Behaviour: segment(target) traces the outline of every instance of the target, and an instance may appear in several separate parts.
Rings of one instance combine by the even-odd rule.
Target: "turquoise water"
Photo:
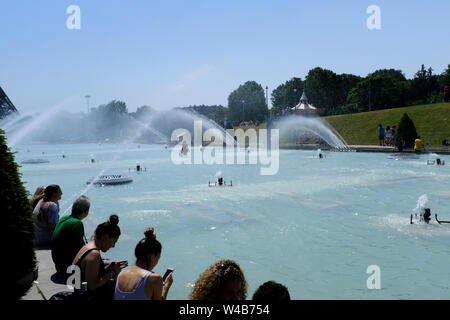
[[[403,160],[387,159],[388,153],[345,153],[325,152],[326,159],[314,159],[315,151],[280,150],[280,171],[274,176],[261,176],[259,165],[174,165],[171,161],[171,150],[161,145],[65,144],[61,145],[20,145],[15,156],[18,163],[26,159],[43,158],[51,162],[40,164],[23,164],[20,170],[28,190],[33,193],[37,186],[55,183],[61,186],[64,193],[60,202],[61,216],[68,213],[73,199],[83,191],[92,201],[90,214],[84,221],[87,237],[91,236],[96,226],[115,212],[119,215],[122,234],[115,248],[103,254],[109,258],[134,260],[134,247],[141,238],[146,227],[154,226],[164,250],[155,271],[163,274],[167,267],[175,268],[174,283],[169,294],[169,299],[186,299],[200,273],[219,258],[235,259],[244,270],[249,285],[248,299],[264,281],[273,280],[287,285],[293,299],[449,299],[450,225],[409,225],[409,217],[420,195],[427,194],[429,201],[427,206],[443,220],[450,220],[450,156],[439,156],[447,162],[445,166],[432,166],[425,163],[435,155],[423,155],[418,159]],[[135,181],[127,185],[86,188],[86,181],[102,172],[106,174],[122,174],[131,176]],[[368,290],[366,268],[375,264],[381,269],[381,290]],[[208,187],[208,181],[214,182],[217,171],[222,171],[224,179],[233,181],[233,187]],[[138,163],[148,171],[139,173],[128,170]],[[90,163],[91,156],[95,158],[96,163]]]

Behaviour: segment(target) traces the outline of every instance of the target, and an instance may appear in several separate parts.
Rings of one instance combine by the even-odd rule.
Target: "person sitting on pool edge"
[[[121,233],[118,225],[119,221],[118,215],[112,214],[108,221],[97,226],[94,239],[81,248],[74,259],[73,264],[77,266],[81,269],[81,282],[87,282],[87,292],[88,300],[114,300],[114,295],[115,283],[118,275],[126,265],[121,264],[127,261],[114,261],[105,267],[100,251],[105,252],[114,247],[119,238]]]
[[[115,290],[115,300],[166,300],[170,288],[173,282],[172,272],[168,275],[164,282],[162,276],[152,271],[158,263],[161,256],[162,246],[160,242],[156,239],[156,234],[153,228],[149,228],[144,232],[145,238],[141,239],[136,246],[135,251],[136,261],[135,265],[120,273],[117,280]]]
[[[84,226],[82,222],[89,214],[90,204],[89,198],[82,195],[73,202],[71,214],[61,218],[56,226],[52,236],[52,251],[51,249],[52,259],[56,268],[58,277],[63,278],[67,278],[67,269],[71,264],[78,252],[87,242],[85,237]]]
[[[423,221],[428,224],[429,223],[431,219],[431,215],[430,208],[426,208],[425,207],[423,215],[421,212],[420,216],[420,220],[418,221]],[[414,224],[412,220],[413,220],[413,216],[411,213],[410,220],[410,224]]]

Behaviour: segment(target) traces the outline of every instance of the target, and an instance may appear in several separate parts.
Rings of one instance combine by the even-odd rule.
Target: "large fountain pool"
[[[171,161],[171,150],[162,145],[66,144],[62,145],[19,145],[15,161],[40,158],[50,163],[23,164],[20,169],[27,188],[32,194],[38,185],[59,184],[63,190],[60,215],[69,214],[72,201],[83,192],[92,202],[90,214],[84,221],[87,237],[91,236],[96,226],[114,213],[119,214],[122,233],[117,246],[103,255],[112,259],[127,259],[134,264],[134,249],[146,227],[154,226],[164,250],[155,271],[163,274],[167,266],[175,268],[174,283],[169,294],[169,299],[186,299],[200,273],[212,263],[221,258],[235,259],[243,268],[249,285],[248,299],[264,281],[273,280],[287,285],[293,299],[448,299],[450,283],[450,225],[409,225],[409,218],[420,196],[426,193],[434,220],[434,212],[443,220],[450,220],[450,156],[439,156],[446,161],[446,166],[426,165],[435,155],[422,155],[417,159],[389,159],[385,153],[325,152],[325,159],[317,159],[315,151],[280,150],[280,172],[271,176],[261,176],[259,165],[174,165]],[[127,185],[92,187],[86,185],[87,180],[100,174],[119,174],[131,176],[134,181]],[[381,290],[368,290],[366,283],[370,275],[365,272],[370,265],[377,265],[381,272]],[[208,187],[208,181],[214,181],[219,170],[227,182],[232,179],[233,187]],[[133,170],[138,162],[146,171],[138,173]]]

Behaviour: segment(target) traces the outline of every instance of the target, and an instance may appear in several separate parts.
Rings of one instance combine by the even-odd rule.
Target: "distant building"
[[[1,87],[0,88],[0,118],[5,118],[10,115],[14,113],[18,113],[18,111],[8,97]]]
[[[304,91],[303,93],[298,104],[295,106],[291,108],[289,108],[290,113],[300,114],[302,115],[315,114],[317,109],[317,108],[310,104],[309,103],[305,93]]]

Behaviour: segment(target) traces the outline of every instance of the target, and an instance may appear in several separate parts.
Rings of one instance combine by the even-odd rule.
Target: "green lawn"
[[[450,103],[436,103],[438,104],[422,105],[368,112],[333,116],[323,117],[329,124],[336,129],[346,142],[351,145],[378,145],[378,137],[377,128],[380,123],[386,128],[387,125],[397,125],[404,113],[407,113],[414,123],[418,134],[424,139],[425,146],[442,147],[442,141],[445,139],[450,139]]]

